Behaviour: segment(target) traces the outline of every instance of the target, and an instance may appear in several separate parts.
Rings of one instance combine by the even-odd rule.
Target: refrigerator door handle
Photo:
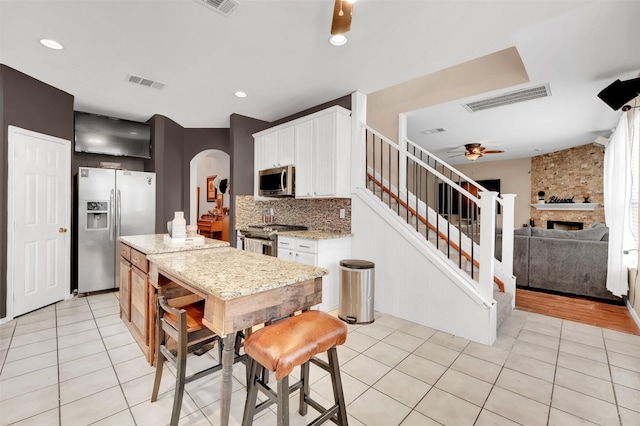
[[[114,215],[114,190],[112,189],[111,188],[110,193],[109,210],[108,212],[110,220],[110,231],[109,233],[110,237],[110,241],[114,241],[115,224]]]
[[[121,232],[121,192],[118,188],[117,193],[117,202],[116,207],[117,209],[116,214],[117,226],[116,237],[119,237]]]

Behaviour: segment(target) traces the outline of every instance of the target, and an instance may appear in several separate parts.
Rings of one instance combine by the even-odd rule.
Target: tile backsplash
[[[258,225],[262,223],[262,216],[269,214],[270,209],[273,209],[274,223],[306,226],[311,230],[318,230],[351,232],[351,199],[347,198],[315,199],[303,199],[283,198],[266,201],[256,201],[253,196],[235,196],[235,221],[236,229],[241,229],[251,225]],[[345,218],[340,218],[340,209],[345,209]]]

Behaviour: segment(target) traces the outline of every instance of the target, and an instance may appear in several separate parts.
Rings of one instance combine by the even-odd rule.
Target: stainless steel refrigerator
[[[78,204],[77,217],[77,274],[78,292],[82,293],[113,288],[117,287],[116,269],[118,236],[155,234],[156,173],[80,167],[77,178],[77,200]]]

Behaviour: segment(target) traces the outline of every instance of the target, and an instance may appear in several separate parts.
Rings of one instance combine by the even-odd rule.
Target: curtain
[[[634,115],[631,126],[630,142],[631,144],[631,162],[630,162],[632,177],[630,210],[631,222],[631,230],[636,250],[638,247],[639,229],[640,221],[640,135],[640,110],[636,109]],[[633,266],[637,267],[638,253],[635,253],[636,262]]]
[[[623,114],[605,150],[604,167],[604,207],[606,224],[609,228],[608,266],[606,287],[613,294],[620,297],[627,294],[628,290],[627,277],[627,269],[623,260],[623,251],[632,248],[625,244],[629,244],[630,206],[631,175],[629,138],[627,114]]]

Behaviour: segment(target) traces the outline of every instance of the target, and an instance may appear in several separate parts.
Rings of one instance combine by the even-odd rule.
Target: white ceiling
[[[141,121],[161,113],[185,127],[227,127],[231,113],[272,121],[357,90],[367,94],[512,46],[517,46],[532,83],[501,92],[549,82],[552,97],[469,114],[459,103],[484,98],[480,96],[408,113],[409,137],[445,160],[450,149],[472,142],[481,142],[489,149],[503,149],[506,153],[483,157],[480,161],[526,157],[591,142],[599,135],[608,136],[620,116],[595,96],[615,79],[635,78],[640,70],[639,37],[640,1],[441,0],[357,0],[348,45],[336,48],[327,43],[334,0],[239,0],[241,4],[233,14],[226,18],[190,0],[0,0],[0,62],[75,95],[75,109]],[[168,84],[162,91],[134,85],[125,80],[130,73]],[[62,51],[47,50],[38,43],[41,38],[52,38],[65,45]],[[428,136],[420,131],[442,126],[447,132]],[[238,89],[250,94],[242,100],[232,95]]]

